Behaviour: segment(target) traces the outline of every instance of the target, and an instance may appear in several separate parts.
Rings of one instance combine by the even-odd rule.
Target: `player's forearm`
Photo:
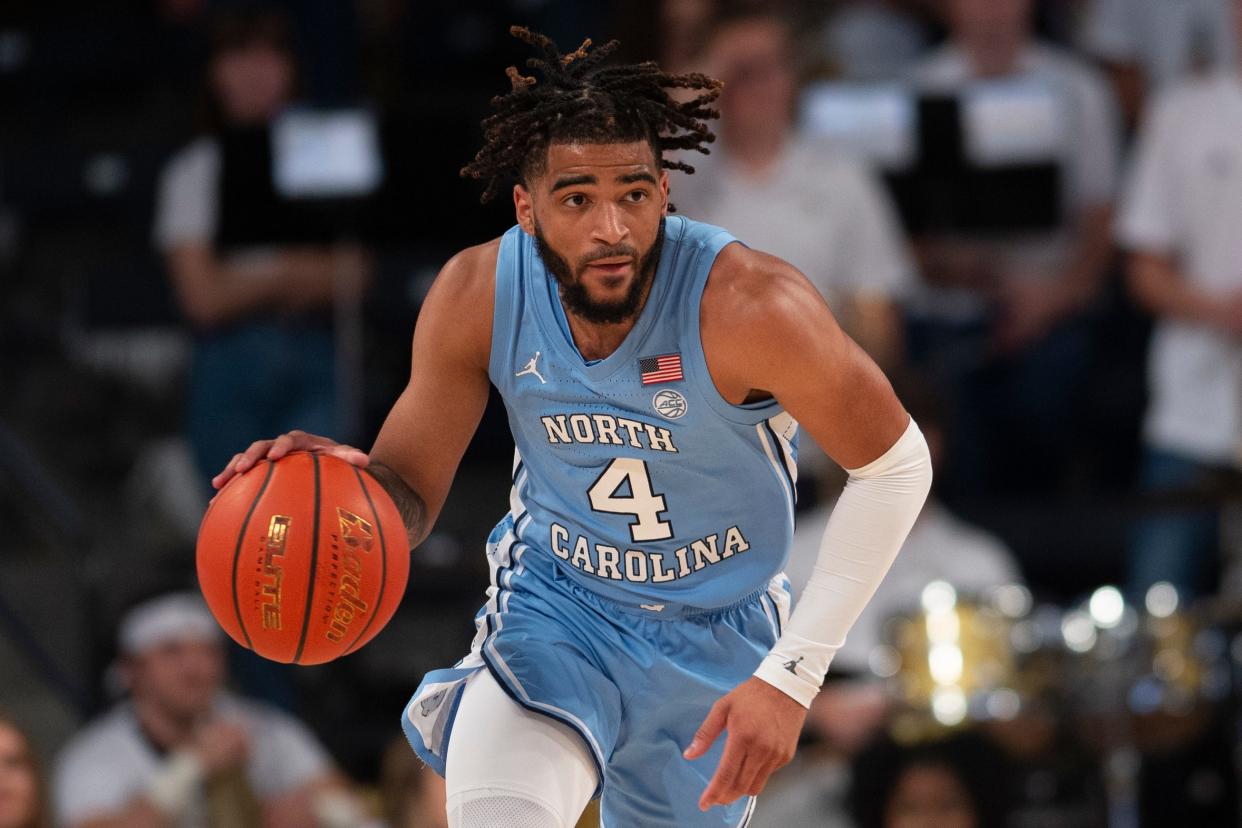
[[[410,549],[415,548],[430,532],[430,518],[424,499],[408,485],[398,472],[379,461],[372,459],[366,470],[376,479],[389,495],[396,506],[406,528]]]
[[[844,642],[846,634],[890,567],[922,507],[931,486],[931,463],[925,440],[912,420],[900,439],[881,457],[860,469],[850,470],[850,479],[828,522],[815,569],[781,637],[754,674],[808,707],[820,687],[833,656]]]

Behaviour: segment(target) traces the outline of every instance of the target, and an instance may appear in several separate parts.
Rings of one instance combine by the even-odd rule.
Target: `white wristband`
[[[773,652],[766,656],[754,673],[754,676],[777,688],[808,709],[820,689],[822,680],[818,681],[807,675],[807,670],[803,669],[800,676],[798,669],[801,663],[797,657],[788,659]],[[783,636],[781,649],[791,649]],[[830,663],[832,655],[828,654],[827,659]],[[838,648],[832,647],[832,654]]]
[[[846,634],[890,567],[923,505],[931,484],[931,465],[926,442],[912,419],[904,433],[886,453],[862,468],[849,470],[850,478],[828,521],[814,570],[779,640],[753,675],[778,688],[807,708],[820,688],[832,658],[844,642]]]
[[[175,753],[166,761],[151,780],[146,791],[146,796],[155,807],[168,816],[176,817],[182,814],[198,792],[205,775],[201,761],[196,755],[189,751],[182,750]]]

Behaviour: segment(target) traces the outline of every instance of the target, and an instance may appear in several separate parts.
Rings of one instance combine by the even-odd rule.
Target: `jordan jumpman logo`
[[[532,374],[539,379],[541,384],[546,384],[546,381],[537,368],[537,362],[542,352],[537,351],[535,355],[530,359],[524,368],[520,371],[515,373],[515,377],[520,377],[528,374]]]

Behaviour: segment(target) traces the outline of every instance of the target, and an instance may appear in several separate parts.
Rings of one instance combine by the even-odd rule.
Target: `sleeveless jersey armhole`
[[[501,239],[496,261],[494,307],[492,325],[492,337],[488,371],[491,382],[498,389],[506,388],[504,382],[509,378],[507,368],[512,362],[516,339],[516,321],[520,318],[523,272],[521,265],[517,233],[524,232],[516,226],[505,233]]]
[[[731,243],[745,244],[727,232],[722,231],[709,238],[703,243],[693,281],[690,286],[684,307],[684,346],[695,367],[690,373],[700,393],[718,415],[731,422],[751,425],[763,422],[782,412],[783,408],[776,399],[747,404],[735,405],[723,398],[716,387],[707,364],[701,336],[701,301],[715,261],[723,249]]]

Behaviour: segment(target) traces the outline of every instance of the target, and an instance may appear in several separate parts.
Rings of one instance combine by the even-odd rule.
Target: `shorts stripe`
[[[483,621],[487,631],[478,649],[484,663],[505,692],[524,708],[550,717],[568,726],[580,735],[590,750],[597,772],[597,796],[602,792],[605,758],[596,738],[585,722],[562,708],[533,700],[496,649],[494,640],[504,627],[503,616],[507,612],[512,594],[511,586],[513,578],[521,576],[526,568],[521,559],[528,546],[516,538],[511,528],[497,545],[498,549],[503,545],[506,553],[503,565],[493,558],[492,564],[497,570],[494,583],[502,583],[504,587],[492,587],[488,592],[495,592],[489,599]]]
[[[753,816],[757,802],[757,797],[753,796],[750,799],[748,806],[743,816],[742,821],[738,824],[737,828],[745,828],[750,822]]]
[[[769,595],[765,594],[760,597],[760,603],[772,629],[775,640],[780,638],[780,624],[774,603]]]

